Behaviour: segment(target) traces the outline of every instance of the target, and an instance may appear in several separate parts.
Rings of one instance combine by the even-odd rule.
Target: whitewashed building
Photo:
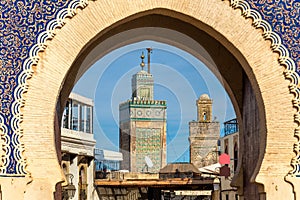
[[[112,171],[116,171],[120,170],[120,163],[123,159],[122,153],[120,152],[107,150],[95,148],[95,170],[98,171],[102,171],[106,169]]]
[[[62,191],[63,199],[93,200],[98,198],[94,185],[94,165],[93,161],[94,157],[94,150],[96,142],[93,133],[93,100],[74,93],[71,93],[65,107],[62,119],[61,135],[62,167],[69,185],[74,185],[76,190],[72,198],[67,193],[66,184],[63,184]]]

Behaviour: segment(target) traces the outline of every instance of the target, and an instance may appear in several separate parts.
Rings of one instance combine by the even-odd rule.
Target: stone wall
[[[218,150],[217,148],[220,131],[220,126],[218,122],[199,122],[193,121],[189,123],[189,128],[190,134],[189,138],[190,144],[190,162],[192,163],[198,168],[214,164],[218,162]]]

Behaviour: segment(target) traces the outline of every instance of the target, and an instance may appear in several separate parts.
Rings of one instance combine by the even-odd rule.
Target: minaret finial
[[[146,48],[148,52],[148,72],[150,75],[150,55],[152,52],[152,48]]]
[[[144,57],[144,52],[142,52],[142,55],[140,57],[142,60],[140,65],[142,69],[142,71],[145,65],[144,61],[145,55]]]

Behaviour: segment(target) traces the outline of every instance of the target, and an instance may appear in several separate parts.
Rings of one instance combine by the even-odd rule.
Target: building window
[[[80,124],[79,130],[83,132],[84,132],[85,124],[85,110],[86,106],[84,105],[80,105],[80,116],[79,114],[80,118],[79,116]]]
[[[72,111],[72,130],[78,130],[76,131],[80,130],[77,128],[79,128],[78,123],[78,118],[79,112],[77,111],[79,111],[78,107],[79,107],[78,103],[75,103],[73,100]]]
[[[238,147],[237,143],[235,143],[234,148],[234,171],[235,173],[238,163]]]
[[[69,104],[70,104],[68,100],[64,109],[63,116],[63,128],[65,128],[69,129],[70,125],[69,127]]]
[[[66,104],[63,114],[62,119],[62,127],[67,129],[84,132],[87,133],[92,133],[92,111],[93,107],[89,105],[88,105],[69,99]]]
[[[229,154],[228,151],[228,147],[229,149],[228,144],[228,139],[225,139],[224,142],[224,147],[225,145],[224,152],[224,153]]]
[[[225,148],[224,153],[228,154],[228,145],[226,144]]]
[[[141,88],[140,91],[140,98],[143,99],[149,99],[150,97],[150,89],[148,88]]]
[[[88,133],[92,133],[91,128],[91,117],[92,113],[91,109],[93,109],[89,106],[86,106],[86,122],[85,124],[86,128],[86,132]]]
[[[230,195],[226,194],[226,198],[224,199],[229,200],[229,196]]]
[[[205,112],[203,112],[203,121],[207,121],[207,113]]]

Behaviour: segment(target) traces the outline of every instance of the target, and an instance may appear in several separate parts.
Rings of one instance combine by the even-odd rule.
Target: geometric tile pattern
[[[148,156],[151,160],[153,164],[153,167],[149,168],[147,172],[158,172],[161,167],[162,159],[162,154],[161,150],[163,149],[162,144],[162,140],[161,129],[157,128],[136,128],[136,165],[137,171],[141,172],[144,168],[146,163],[145,162],[145,156]]]
[[[285,67],[284,74],[286,78],[290,80],[289,88],[290,92],[294,94],[293,105],[298,109],[294,116],[294,120],[300,125],[300,89],[299,85],[300,63],[300,24],[299,26],[300,18],[300,0],[293,1],[285,0],[259,0],[261,1],[254,0],[231,0],[230,5],[234,8],[238,8],[242,10],[242,15],[246,18],[252,18],[254,27],[262,29],[264,38],[271,41],[271,47],[273,51],[279,53],[279,63]],[[291,163],[293,170],[286,175],[293,177],[300,177],[300,133],[300,127],[298,126],[295,130],[294,136],[299,140],[294,145],[294,152],[296,152],[296,156],[292,159]]]
[[[0,78],[1,82],[0,89],[1,97],[0,124],[2,128],[2,133],[1,135],[3,152],[1,152],[2,157],[0,164],[0,176],[23,176],[27,173],[25,168],[26,164],[23,154],[24,148],[20,140],[22,136],[22,130],[20,130],[20,124],[22,120],[22,113],[19,111],[25,102],[22,96],[26,91],[28,87],[26,80],[32,76],[32,66],[36,64],[39,60],[38,53],[46,48],[45,42],[49,39],[53,38],[55,29],[63,26],[66,17],[72,17],[78,7],[84,8],[87,4],[87,0],[79,0],[31,1],[27,0],[21,1],[11,0],[9,1],[0,1],[1,14],[0,21]]]
[[[285,0],[287,1],[279,0],[248,0],[249,4],[252,10],[256,10],[257,12],[261,13],[262,19],[270,23],[273,32],[277,33],[280,38],[283,45],[288,48],[290,56],[295,62],[297,67],[297,72],[300,72],[300,30],[300,0]]]

